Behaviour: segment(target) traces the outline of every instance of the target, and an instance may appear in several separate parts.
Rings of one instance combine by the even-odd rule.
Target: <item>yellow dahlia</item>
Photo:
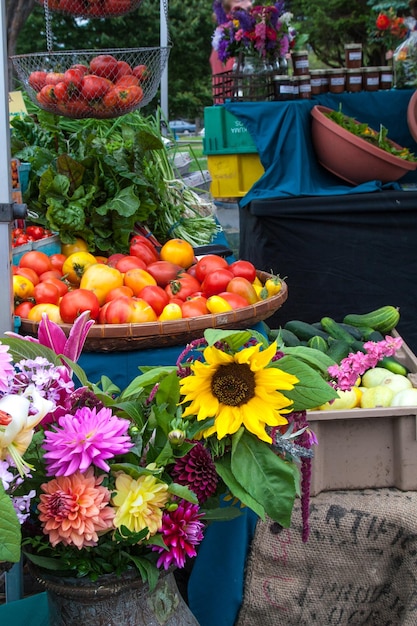
[[[160,481],[152,475],[142,475],[137,480],[126,474],[122,473],[117,476],[115,487],[116,494],[112,497],[112,502],[116,509],[116,515],[114,521],[114,525],[119,528],[123,525],[133,532],[138,532],[147,527],[149,531],[148,537],[153,535],[160,529],[162,522],[162,511],[169,497],[167,484]]]
[[[183,403],[190,403],[183,413],[184,417],[195,415],[199,421],[215,417],[214,425],[204,431],[203,436],[208,437],[215,432],[219,440],[229,434],[234,434],[242,426],[262,440],[271,444],[272,440],[265,430],[266,426],[277,426],[288,423],[283,414],[290,412],[289,406],[293,403],[280,390],[291,390],[298,381],[296,377],[277,368],[267,367],[276,353],[277,346],[275,342],[266,349],[261,351],[261,343],[243,349],[233,354],[229,354],[213,346],[204,349],[205,364],[197,361],[191,367],[193,374],[180,380],[181,391],[184,396]]]

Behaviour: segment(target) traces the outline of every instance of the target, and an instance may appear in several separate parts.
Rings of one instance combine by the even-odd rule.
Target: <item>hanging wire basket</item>
[[[81,50],[61,52],[50,52],[12,56],[11,59],[19,78],[32,101],[45,111],[72,118],[114,118],[143,107],[151,101],[158,89],[162,73],[168,61],[170,46],[149,48],[93,50]]]
[[[95,18],[115,17],[125,15],[137,9],[143,0],[37,0],[37,3],[43,6],[47,4],[50,11],[70,15],[74,17]]]

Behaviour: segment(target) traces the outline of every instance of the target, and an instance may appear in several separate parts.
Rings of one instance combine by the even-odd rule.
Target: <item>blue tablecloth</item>
[[[388,129],[388,134],[391,139],[417,153],[417,144],[413,139],[407,126],[407,105],[414,90],[391,90],[386,91],[333,94],[324,94],[308,100],[281,102],[227,102],[224,107],[243,122],[248,130],[256,146],[265,173],[252,187],[240,202],[242,208],[257,199],[365,193],[382,190],[383,186],[380,181],[373,181],[353,187],[328,172],[319,163],[315,155],[310,133],[311,119],[310,111],[316,103],[337,110],[340,104],[344,113],[376,129],[382,124]],[[413,172],[402,178],[400,182],[417,182],[417,173]],[[383,187],[399,188],[398,182]]]

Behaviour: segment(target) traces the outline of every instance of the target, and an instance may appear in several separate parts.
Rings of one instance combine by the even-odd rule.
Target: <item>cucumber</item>
[[[345,341],[340,339],[329,340],[329,346],[326,354],[331,358],[337,363],[340,363],[351,351],[351,345]]]
[[[342,322],[338,322],[339,326],[345,330],[357,340],[367,340],[368,333],[374,332],[374,329],[367,327],[356,327],[349,324],[346,324]]]
[[[278,335],[282,340],[285,346],[290,347],[295,347],[300,345],[300,339],[293,332],[289,330],[284,328],[280,328]]]
[[[295,334],[301,341],[307,341],[315,336],[320,336],[327,340],[329,335],[310,324],[302,321],[296,320],[290,320],[284,325],[284,329],[289,330]]]
[[[329,347],[327,341],[322,337],[318,335],[315,335],[315,336],[309,339],[307,343],[307,346],[311,348],[319,350],[322,352],[327,353],[328,347]]]
[[[389,357],[384,357],[377,363],[377,367],[382,367],[386,369],[395,374],[399,374],[405,376],[407,376],[409,372],[408,368],[397,360],[395,357]]]
[[[392,331],[398,324],[400,317],[399,309],[391,305],[387,305],[365,314],[349,314],[344,317],[343,322],[354,326],[367,326],[386,334]]]
[[[380,331],[374,330],[371,333],[370,332],[366,338],[366,341],[378,342],[383,340],[386,338],[385,337]]]
[[[350,344],[358,340],[344,328],[338,324],[335,320],[330,317],[323,317],[321,320],[321,324],[324,331],[328,333],[332,338],[342,340]]]

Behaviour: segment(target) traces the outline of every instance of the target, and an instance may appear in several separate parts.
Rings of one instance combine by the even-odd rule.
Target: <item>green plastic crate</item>
[[[222,106],[214,106],[212,107],[206,107],[204,111],[204,124],[205,134],[203,142],[203,151],[205,155],[247,153],[256,153],[257,149],[247,128],[238,118],[229,112]]]

